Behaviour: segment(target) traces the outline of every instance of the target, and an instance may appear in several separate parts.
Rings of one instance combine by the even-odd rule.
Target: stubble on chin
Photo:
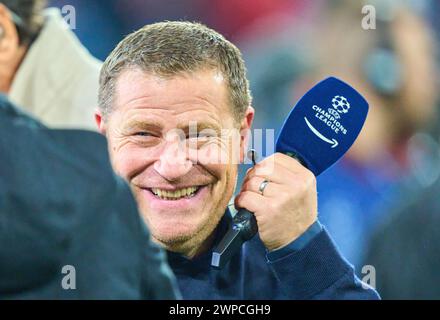
[[[212,245],[212,241],[214,240],[215,230],[223,216],[229,202],[229,199],[219,198],[217,203],[211,211],[211,212],[198,228],[192,232],[184,234],[170,234],[166,236],[162,235],[154,229],[153,222],[148,220],[148,213],[144,212],[142,214],[144,220],[149,227],[151,232],[153,241],[169,251],[182,254],[189,258],[191,258],[208,250]],[[233,187],[232,190],[224,190],[224,194],[233,193]],[[229,185],[229,178],[228,176],[226,183],[227,188],[232,188]]]
[[[182,254],[190,258],[203,252],[211,246],[215,230],[224,214],[225,208],[219,203],[213,211],[213,214],[208,216],[207,218],[199,228],[190,233],[170,235],[164,236],[154,230],[153,226],[150,227],[153,241],[160,245],[166,250]],[[149,227],[152,222],[148,222],[148,218],[143,217]]]

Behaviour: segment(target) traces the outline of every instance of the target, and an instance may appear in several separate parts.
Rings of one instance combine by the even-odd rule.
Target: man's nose
[[[167,141],[163,151],[158,160],[154,164],[154,169],[164,178],[169,181],[173,181],[178,179],[186,175],[193,167],[193,163],[189,160],[186,153],[186,149],[183,142],[177,139],[171,141]]]

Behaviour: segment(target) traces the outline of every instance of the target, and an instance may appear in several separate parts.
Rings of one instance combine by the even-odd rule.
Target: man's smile
[[[153,188],[147,189],[150,191],[157,197],[163,200],[175,201],[184,198],[191,198],[204,186],[189,186],[191,187],[186,187],[173,190],[158,188]]]
[[[143,196],[148,202],[150,207],[154,210],[159,210],[163,214],[165,210],[172,214],[176,214],[178,209],[198,209],[206,199],[209,194],[210,186],[212,185],[205,185],[201,186],[192,186],[172,189],[154,188],[141,188]]]

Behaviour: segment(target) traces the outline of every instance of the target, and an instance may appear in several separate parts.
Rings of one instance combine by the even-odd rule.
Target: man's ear
[[[244,162],[244,158],[247,151],[251,136],[251,129],[254,118],[255,112],[254,108],[250,105],[247,109],[240,125],[241,140],[240,143],[240,162],[242,163]]]
[[[105,136],[106,134],[106,129],[105,122],[103,118],[103,116],[100,110],[96,110],[95,113],[95,121],[97,125],[98,131]]]

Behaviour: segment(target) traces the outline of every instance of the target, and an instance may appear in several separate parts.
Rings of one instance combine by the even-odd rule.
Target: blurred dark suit
[[[140,217],[128,186],[113,174],[108,158],[105,138],[93,132],[69,130],[49,130],[36,121],[18,111],[0,95],[0,299],[172,299],[176,297],[174,278],[164,260],[164,253],[150,242],[149,234]],[[62,274],[62,267],[68,265],[75,267],[76,290],[64,290],[61,281],[68,274]]]

